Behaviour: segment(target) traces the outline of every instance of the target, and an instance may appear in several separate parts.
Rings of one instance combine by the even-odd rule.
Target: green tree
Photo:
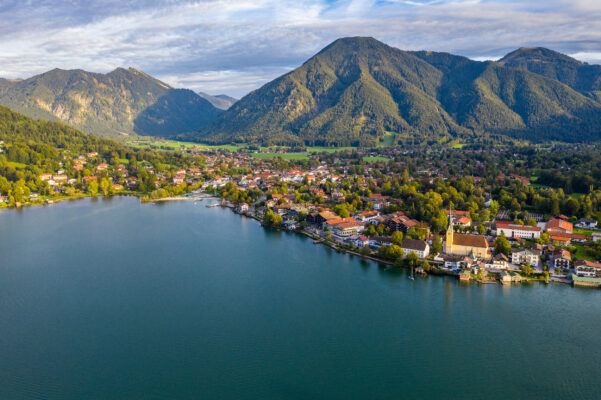
[[[531,275],[533,271],[531,266],[529,263],[525,263],[527,264],[521,266],[520,269],[523,275],[529,276]]]
[[[431,251],[432,254],[437,254],[441,252],[442,252],[442,241],[440,237],[438,236],[436,236],[432,242]]]
[[[396,231],[392,233],[391,238],[392,242],[398,245],[401,245],[403,240],[403,233],[400,231]]]
[[[419,258],[415,252],[409,252],[406,257],[406,262],[407,262],[409,266],[413,267],[417,266],[418,262],[419,262]]]
[[[94,196],[98,194],[99,185],[98,184],[97,180],[93,180],[86,183],[86,192],[91,195]]]
[[[102,178],[100,183],[100,187],[104,195],[106,196],[110,194],[112,187],[111,183],[108,178]]]
[[[510,255],[509,254],[511,250],[511,246],[508,241],[503,232],[496,238],[494,246],[497,253],[501,253],[506,255]]]

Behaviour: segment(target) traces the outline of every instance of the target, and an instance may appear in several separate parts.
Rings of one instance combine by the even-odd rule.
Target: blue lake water
[[[344,399],[357,398],[558,399],[573,398],[596,399],[601,398],[601,290],[539,284],[505,287],[495,285],[461,284],[453,278],[429,277],[409,280],[405,272],[335,252],[299,235],[264,230],[256,221],[235,215],[231,211],[188,201],[146,205],[129,196],[109,199],[87,199],[28,209],[0,211],[0,399]]]

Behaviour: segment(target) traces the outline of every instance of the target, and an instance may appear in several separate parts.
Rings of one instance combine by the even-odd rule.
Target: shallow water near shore
[[[257,221],[236,215],[227,209],[204,207],[212,201],[143,203],[133,196],[74,200],[48,206],[0,211],[0,399],[186,399],[303,398],[324,399],[375,398],[539,399],[598,398],[601,391],[601,290],[573,288],[567,285],[534,283],[518,286],[462,284],[452,277],[418,277],[412,282],[406,272],[331,250],[301,235],[264,230]]]

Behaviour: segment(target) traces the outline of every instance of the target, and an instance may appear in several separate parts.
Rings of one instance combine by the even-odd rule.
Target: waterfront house
[[[426,258],[429,254],[430,247],[427,242],[423,240],[411,239],[404,239],[401,244],[401,248],[404,252],[405,256],[412,252],[416,254],[420,259]]]
[[[499,270],[503,270],[507,269],[509,265],[509,260],[508,258],[505,254],[501,253],[497,253],[492,259],[492,267],[495,269]]]
[[[582,277],[601,277],[601,263],[597,262],[594,262],[586,260],[578,260],[574,262],[574,270],[576,275]]]
[[[249,205],[245,202],[238,205],[237,206],[235,210],[236,212],[241,213],[247,212],[249,208]]]
[[[569,269],[571,261],[571,255],[569,251],[564,249],[555,249],[551,254],[551,262],[552,266],[556,269]]]
[[[347,240],[348,242],[353,244],[355,247],[362,248],[369,245],[369,240],[370,239],[365,236],[361,235],[356,235],[349,237]]]
[[[540,257],[540,252],[530,249],[512,249],[511,258],[512,264],[517,265],[529,264],[533,266],[538,265]]]
[[[346,237],[356,235],[361,232],[364,228],[364,222],[357,221],[351,218],[353,221],[346,221],[338,223],[333,226],[333,230],[336,235],[342,237]]]
[[[375,236],[370,239],[369,243],[370,247],[377,249],[381,247],[382,246],[390,246],[392,243],[392,239],[391,241],[390,237],[384,236]]]

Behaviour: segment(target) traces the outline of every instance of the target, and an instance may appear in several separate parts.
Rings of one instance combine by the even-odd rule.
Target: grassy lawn
[[[584,246],[575,244],[571,244],[576,248],[576,251],[572,253],[572,258],[576,259],[580,259],[592,261],[596,261],[594,258],[586,254],[584,250]]]
[[[285,160],[305,160],[309,158],[309,153],[305,152],[300,153],[252,153],[252,157],[259,159],[271,159],[279,157]]]
[[[166,148],[170,150],[182,150],[188,148],[205,148],[209,149],[214,148],[225,149],[231,151],[237,151],[242,146],[236,145],[210,145],[202,144],[194,142],[187,142],[171,140],[160,140],[142,139],[140,140],[136,140],[126,143],[130,146],[138,148],[155,148],[157,149]]]
[[[332,153],[340,151],[353,150],[357,148],[353,147],[321,147],[318,146],[314,147],[307,147],[307,151],[310,153]]]
[[[369,163],[376,162],[385,162],[390,161],[390,159],[386,157],[376,156],[366,156],[362,158],[364,161]]]
[[[12,167],[17,169],[21,169],[26,167],[26,164],[17,162],[12,162],[8,161],[7,164]]]
[[[455,144],[450,147],[452,148],[457,149],[461,149],[466,146],[464,145],[466,144],[461,143],[457,144]]]
[[[574,228],[573,233],[577,234],[581,234],[589,236],[594,232],[600,232],[597,230],[586,229],[580,228]]]

